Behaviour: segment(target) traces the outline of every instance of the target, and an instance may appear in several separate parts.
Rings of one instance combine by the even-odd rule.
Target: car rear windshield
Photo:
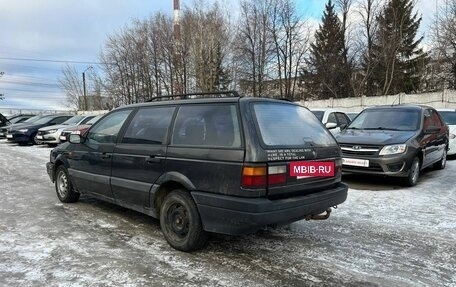
[[[445,122],[449,125],[456,125],[456,112],[446,111],[439,111],[439,113],[443,118]]]
[[[417,130],[419,126],[420,122],[420,113],[418,110],[404,109],[399,109],[395,108],[393,109],[375,109],[365,110],[356,118],[354,120],[349,126],[348,129],[375,130],[388,130],[411,131]]]
[[[324,128],[319,120],[307,109],[301,106],[284,103],[253,103],[253,108],[263,143],[269,146],[297,146],[301,147],[312,146],[318,147],[336,145],[337,143],[328,131]]]

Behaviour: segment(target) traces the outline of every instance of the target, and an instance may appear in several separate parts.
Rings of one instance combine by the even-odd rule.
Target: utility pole
[[[182,78],[180,78],[182,60],[181,53],[181,44],[180,21],[180,0],[173,0],[174,4],[173,34],[174,42],[174,58],[176,69],[176,82],[174,90],[174,94],[183,94],[183,87]]]
[[[4,94],[0,93],[0,100],[3,100],[4,98]],[[4,72],[0,72],[0,79],[4,74]]]
[[[94,67],[90,66],[84,70],[82,74],[83,86],[83,91],[84,107],[84,111],[87,111],[88,109],[87,95],[86,91],[86,87],[85,72],[90,69]]]

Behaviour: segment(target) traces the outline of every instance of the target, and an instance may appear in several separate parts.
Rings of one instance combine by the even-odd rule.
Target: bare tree
[[[372,95],[374,92],[374,85],[372,77],[372,72],[373,68],[376,64],[376,61],[373,55],[373,50],[374,38],[377,32],[378,25],[376,20],[379,12],[380,4],[380,0],[360,0],[357,13],[360,15],[361,21],[359,25],[358,42],[351,47],[356,47],[355,50],[357,52],[358,58],[355,62],[359,64],[354,67],[355,71],[352,77],[352,83],[354,94],[355,96],[368,95]]]
[[[83,108],[83,103],[80,101],[83,97],[83,86],[82,79],[74,66],[67,64],[62,68],[62,76],[59,80],[60,87],[64,90],[67,100],[67,106],[74,110],[78,110]]]
[[[437,67],[440,72],[438,76],[443,88],[448,87],[456,90],[456,2],[453,0],[445,0],[436,13],[434,17],[434,22],[431,28],[435,52],[435,61],[438,62]]]
[[[227,32],[226,22],[221,13],[217,2],[208,8],[204,1],[198,1],[193,9],[187,9],[184,18],[184,27],[190,31],[192,36],[189,40],[189,45],[190,57],[193,69],[192,73],[195,83],[195,89],[201,91],[211,91],[220,89],[220,79],[224,69],[223,64],[224,59],[228,45],[225,45],[229,39]]]
[[[274,43],[272,34],[270,28],[270,11],[272,7],[270,0],[243,0],[240,4],[240,20],[238,34],[236,41],[236,57],[239,62],[241,76],[243,79],[244,85],[241,84],[241,89],[250,95],[259,97],[264,96],[265,86],[265,81],[268,77],[271,66],[272,59],[274,58]]]
[[[272,2],[273,6],[270,12],[271,23],[270,29],[273,37],[276,61],[277,78],[279,87],[280,97],[294,100],[298,98],[296,89],[299,81],[298,74],[304,59],[304,56],[308,49],[310,31],[302,18],[298,16],[294,2],[290,0],[276,0]],[[299,97],[303,96],[300,93]]]

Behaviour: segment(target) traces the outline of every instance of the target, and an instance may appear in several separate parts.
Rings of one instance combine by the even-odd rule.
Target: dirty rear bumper
[[[234,235],[246,234],[253,233],[268,225],[277,224],[287,224],[304,218],[310,215],[318,214],[323,212],[329,207],[335,206],[342,203],[346,200],[348,188],[346,184],[340,183],[331,189],[311,194],[282,199],[272,200],[265,198],[244,198],[231,196],[212,194],[201,192],[192,192],[192,195],[197,205],[202,221],[204,230],[211,232]]]

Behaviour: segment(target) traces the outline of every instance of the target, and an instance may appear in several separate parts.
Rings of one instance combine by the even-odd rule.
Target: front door
[[[118,203],[140,211],[149,207],[150,199],[150,191],[152,186],[160,175],[163,174],[166,154],[166,139],[175,108],[163,106],[161,107],[148,107],[140,108],[133,118],[125,132],[123,137],[120,142],[115,148],[112,161],[112,173],[111,184],[113,195]]]
[[[118,134],[132,110],[128,109],[114,112],[101,119],[89,130],[82,144],[75,144],[73,152],[72,150],[68,157],[71,168],[69,170],[73,182],[79,192],[92,194],[107,200],[112,200],[112,194],[110,184],[112,154],[117,140]]]

